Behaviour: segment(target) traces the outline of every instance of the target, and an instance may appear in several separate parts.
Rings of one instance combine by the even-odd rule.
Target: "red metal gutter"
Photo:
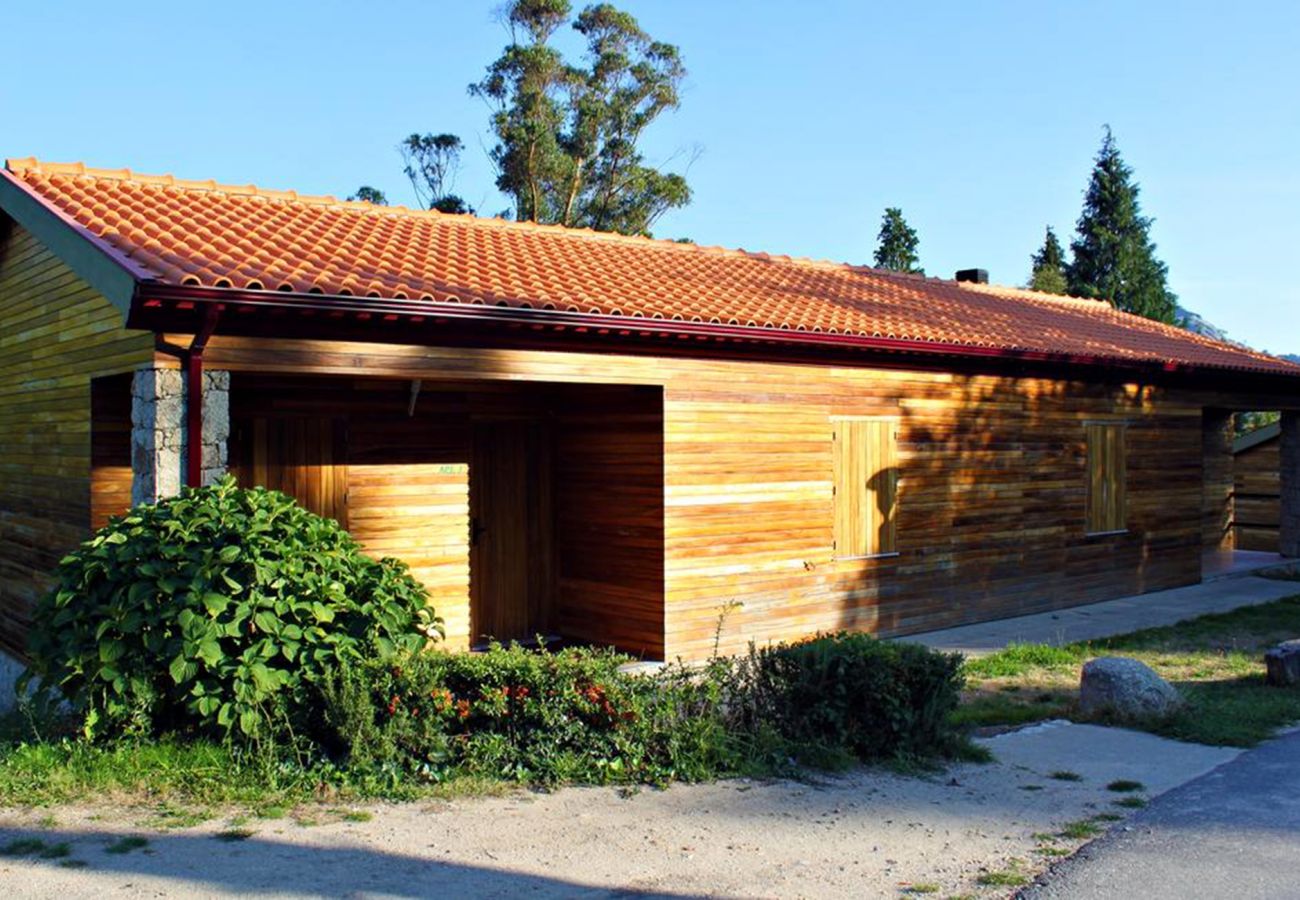
[[[747,342],[781,346],[909,353],[947,357],[995,359],[1159,373],[1228,372],[1293,377],[1290,373],[1265,369],[1208,367],[1191,364],[936,342],[912,339],[680,320],[448,302],[171,285],[144,283],[137,292],[137,303],[148,309],[218,307],[233,313],[263,311],[323,313],[334,318],[384,319],[433,324],[452,322],[519,326],[623,337],[664,337],[702,341]]]
[[[202,474],[203,390],[203,354],[207,344],[215,330],[220,313],[219,306],[211,305],[206,308],[203,323],[194,336],[188,348],[177,347],[159,339],[156,343],[157,349],[175,355],[180,359],[185,370],[186,404],[186,487],[200,487]]]

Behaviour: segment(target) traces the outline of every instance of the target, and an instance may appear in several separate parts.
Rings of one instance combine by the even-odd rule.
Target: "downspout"
[[[157,349],[175,356],[181,360],[185,373],[186,399],[186,475],[185,482],[187,487],[200,487],[202,478],[203,390],[203,354],[209,339],[215,331],[219,315],[219,307],[209,305],[202,325],[186,348],[176,346],[163,341],[160,336],[156,341]]]

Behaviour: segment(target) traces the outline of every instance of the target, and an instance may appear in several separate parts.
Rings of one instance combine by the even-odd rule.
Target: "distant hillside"
[[[1178,306],[1175,312],[1177,324],[1190,331],[1218,340],[1237,344],[1229,338],[1226,332],[1206,320],[1197,313]]]
[[[1249,346],[1231,339],[1225,331],[1211,323],[1195,312],[1183,308],[1179,305],[1176,309],[1177,324],[1190,331],[1218,340],[1244,347]],[[1300,364],[1300,354],[1279,354],[1280,358]]]

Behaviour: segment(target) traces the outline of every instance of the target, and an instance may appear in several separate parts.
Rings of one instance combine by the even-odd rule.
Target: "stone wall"
[[[184,374],[177,368],[147,367],[135,371],[132,383],[132,503],[152,502],[178,493],[186,480],[187,437],[186,432],[186,390]],[[229,371],[210,370],[203,373],[203,442],[201,483],[210,484],[220,479],[226,472],[229,429]]]

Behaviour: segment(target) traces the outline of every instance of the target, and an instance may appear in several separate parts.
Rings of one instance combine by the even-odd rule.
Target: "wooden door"
[[[470,479],[471,509],[471,559],[472,633],[475,644],[487,638],[527,641],[548,631],[552,589],[552,551],[550,519],[549,458],[544,430],[537,422],[504,421],[475,424]]]

